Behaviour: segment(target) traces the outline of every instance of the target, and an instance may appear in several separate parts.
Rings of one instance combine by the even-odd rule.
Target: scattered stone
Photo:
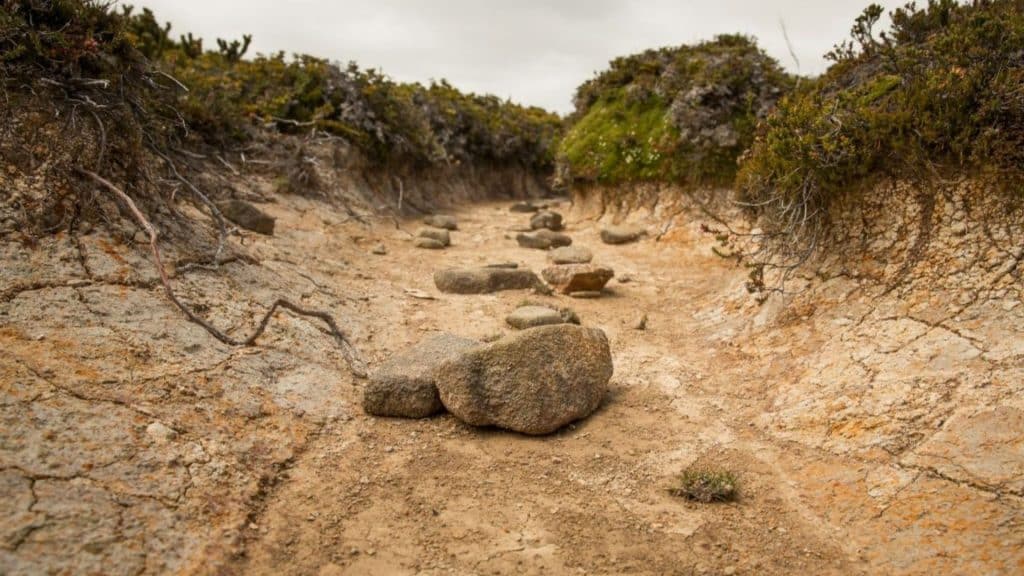
[[[542,270],[542,276],[546,282],[552,286],[555,290],[564,294],[570,294],[576,292],[600,292],[611,278],[614,277],[614,271],[609,268],[592,264],[569,264],[549,267]]]
[[[642,331],[646,330],[648,321],[648,317],[646,313],[641,313],[632,323],[631,325],[634,330]]]
[[[596,299],[602,297],[602,292],[596,291],[580,291],[578,292],[573,292],[568,294],[570,297],[578,299]]]
[[[457,230],[458,228],[457,220],[453,216],[447,215],[431,215],[424,219],[424,223],[428,226],[441,229],[452,230]]]
[[[419,238],[426,238],[438,241],[444,246],[449,246],[451,242],[450,238],[450,234],[447,229],[433,228],[421,228],[417,230],[416,237]]]
[[[445,244],[435,239],[422,237],[414,238],[413,246],[419,248],[435,250],[440,250],[445,248]]]
[[[541,208],[529,202],[519,202],[514,204],[510,207],[510,211],[514,213],[531,213],[536,212]]]
[[[562,324],[566,322],[562,315],[556,310],[542,306],[524,306],[517,309],[506,318],[506,322],[515,329],[522,330],[541,326]]]
[[[372,250],[372,254],[377,255],[387,255],[387,249],[384,244],[377,244]]]
[[[502,262],[500,263],[494,263],[485,265],[485,268],[510,269],[516,269],[519,267],[518,263],[512,262]]]
[[[436,381],[443,404],[450,412],[464,422],[478,426],[495,426],[531,435],[549,434],[572,422],[586,417],[597,409],[605,395],[613,367],[608,339],[602,330],[563,324],[555,326],[545,326],[513,334],[492,344],[470,349],[455,359],[443,363],[436,371]]]
[[[543,211],[534,215],[531,219],[530,224],[530,228],[534,230],[545,229],[556,231],[562,230],[563,226],[563,217],[559,213],[551,211]]]
[[[478,269],[447,269],[438,271],[434,275],[434,283],[441,292],[459,294],[483,294],[506,290],[535,289],[541,289],[545,286],[533,271],[522,269],[492,268],[482,268]]]
[[[551,251],[548,257],[555,265],[567,264],[583,264],[590,263],[593,258],[593,254],[589,249],[579,246],[562,246]]]
[[[553,248],[568,246],[572,244],[572,239],[566,235],[546,229],[542,229],[532,233],[522,233],[517,235],[516,239],[520,246],[526,248],[545,250]]]
[[[455,358],[479,344],[475,341],[448,334],[440,334],[428,338],[398,355],[391,357],[371,376],[364,392],[363,406],[368,415],[413,418],[429,417],[443,411],[435,381],[435,371],[442,362]]]
[[[629,274],[623,274],[617,278],[617,281],[622,284],[625,284],[633,282],[634,280],[633,276]]]
[[[643,227],[632,225],[613,225],[603,229],[600,234],[602,241],[607,244],[617,245],[630,243],[634,242],[647,235],[647,231]]]
[[[224,217],[235,224],[245,229],[265,235],[273,235],[276,219],[268,215],[250,203],[240,199],[232,199],[216,203],[217,207]]]
[[[518,304],[519,308],[528,307],[539,307],[551,309],[557,311],[561,317],[564,323],[579,325],[581,323],[578,315],[571,307],[559,307],[543,302],[529,299],[525,299]]]

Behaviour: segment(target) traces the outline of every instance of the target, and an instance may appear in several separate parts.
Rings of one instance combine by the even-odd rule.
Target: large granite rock
[[[559,265],[546,268],[542,271],[542,278],[557,291],[566,294],[578,292],[600,292],[610,279],[614,277],[614,271],[609,268],[592,264],[570,264],[566,265]]]
[[[495,426],[531,435],[549,434],[574,421],[587,417],[599,407],[606,393],[608,382],[614,372],[608,339],[601,330],[566,324],[554,326],[545,326],[519,332],[488,345],[469,350],[457,358],[443,363],[436,371],[436,382],[443,405],[455,416],[468,424],[480,426]]]
[[[236,198],[216,203],[218,209],[225,218],[235,224],[245,229],[266,235],[273,235],[276,219],[268,215],[258,208],[248,202]]]
[[[424,418],[438,413],[444,410],[435,383],[435,371],[442,362],[456,358],[462,353],[478,345],[476,341],[447,334],[440,334],[426,339],[405,351],[390,358],[378,370],[372,374],[364,391],[363,404],[364,410],[371,415],[412,418]]]
[[[493,268],[481,268],[477,269],[447,269],[438,271],[434,275],[434,283],[441,292],[459,294],[483,294],[506,290],[545,288],[543,283],[533,271],[525,269]]]

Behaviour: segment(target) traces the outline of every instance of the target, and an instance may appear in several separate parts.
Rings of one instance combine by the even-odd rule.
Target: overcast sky
[[[573,92],[578,85],[606,66],[609,59],[654,47],[673,46],[709,38],[718,33],[740,32],[756,36],[764,49],[792,70],[796,69],[780,27],[783,20],[804,74],[819,74],[827,65],[821,56],[847,35],[852,21],[871,0],[362,0],[134,0],[135,4],[151,7],[161,21],[171,21],[174,35],[189,31],[205,38],[208,46],[215,46],[215,37],[232,38],[248,33],[255,35],[251,52],[301,52],[343,62],[354,60],[364,67],[377,67],[399,81],[422,81],[445,78],[462,90],[492,94],[564,113],[570,111]],[[906,0],[874,0],[891,10]]]

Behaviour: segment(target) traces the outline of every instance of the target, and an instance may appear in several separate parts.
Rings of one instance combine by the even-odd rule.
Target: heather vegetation
[[[1024,4],[1021,0],[979,0],[968,5],[949,0],[931,0],[923,8],[911,4],[892,13],[892,28],[887,32],[873,33],[884,10],[873,4],[854,22],[850,40],[839,45],[827,56],[834,62],[824,76],[801,84],[761,126],[738,176],[739,197],[769,230],[805,247],[813,246],[835,197],[887,178],[907,179],[930,187],[953,175],[967,175],[982,181],[994,192],[1019,201],[1024,175]]]
[[[463,93],[442,80],[429,86],[395,82],[378,70],[362,69],[353,63],[344,67],[314,56],[277,54],[248,56],[251,37],[229,41],[218,39],[212,50],[190,34],[173,36],[170,24],[161,24],[152,11],[85,0],[5,0],[0,17],[0,71],[7,91],[37,96],[43,91],[56,91],[57,100],[110,120],[108,130],[118,142],[127,133],[136,133],[135,139],[187,141],[224,148],[250,140],[265,128],[294,133],[316,130],[347,139],[375,163],[403,162],[421,166],[475,162],[514,164],[541,171],[551,165],[551,146],[561,121],[542,109],[521,106],[495,97]]]
[[[558,152],[572,179],[614,184],[631,181],[670,181],[688,184],[730,184],[736,173],[736,158],[751,144],[758,120],[765,118],[795,81],[750,38],[739,35],[723,35],[697,45],[651,50],[612,61],[609,68],[578,88],[575,100],[575,110]]]

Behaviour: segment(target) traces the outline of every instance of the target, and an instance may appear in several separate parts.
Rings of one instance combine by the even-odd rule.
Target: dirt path
[[[360,389],[322,334],[302,320],[283,318],[260,350],[226,350],[179,320],[152,288],[128,281],[98,281],[103,262],[93,248],[90,275],[77,287],[34,286],[3,303],[1,339],[12,354],[0,364],[15,384],[6,392],[5,419],[20,431],[8,437],[1,477],[14,495],[2,567],[83,566],[81,548],[38,561],[63,536],[94,544],[89,566],[234,574],[773,574],[947,573],[1006,574],[1024,570],[1024,514],[1012,471],[1020,464],[1019,434],[999,443],[1004,485],[952,473],[926,459],[856,443],[882,428],[836,415],[848,398],[837,392],[823,409],[807,379],[847,369],[823,357],[847,358],[851,353],[819,327],[836,317],[808,312],[770,331],[756,331],[758,311],[743,293],[744,271],[711,254],[694,221],[661,239],[618,248],[602,245],[593,222],[570,222],[570,235],[630,282],[612,281],[610,295],[592,301],[515,293],[480,296],[438,295],[430,278],[437,268],[514,261],[539,271],[546,254],[517,247],[509,230],[525,219],[499,204],[479,204],[462,210],[453,246],[443,252],[415,251],[401,231],[340,221],[318,204],[296,199],[270,207],[278,220],[278,237],[250,241],[263,268],[239,266],[227,278],[182,286],[220,322],[242,326],[253,305],[230,300],[241,289],[263,302],[282,289],[336,312],[372,364],[438,330],[481,339],[508,330],[503,319],[525,296],[572,306],[586,325],[604,328],[611,342],[616,367],[608,400],[597,414],[548,438],[469,428],[448,416],[420,421],[369,418],[359,409]],[[741,477],[741,500],[727,504],[697,506],[667,495],[673,476],[695,460],[735,470]],[[48,425],[39,424],[44,401],[77,405],[51,408],[70,426],[131,421],[120,438],[63,440],[71,454],[46,455]],[[113,525],[82,525],[59,514],[60,490],[80,489],[84,510],[121,518]],[[42,320],[30,310],[77,298],[102,320]],[[921,410],[900,433],[936,425],[929,417],[946,398],[923,406],[902,406],[899,413]],[[408,288],[427,290],[438,299],[421,301],[403,293]],[[645,332],[631,328],[640,313],[650,318]],[[368,254],[379,241],[387,245],[387,256]]]

